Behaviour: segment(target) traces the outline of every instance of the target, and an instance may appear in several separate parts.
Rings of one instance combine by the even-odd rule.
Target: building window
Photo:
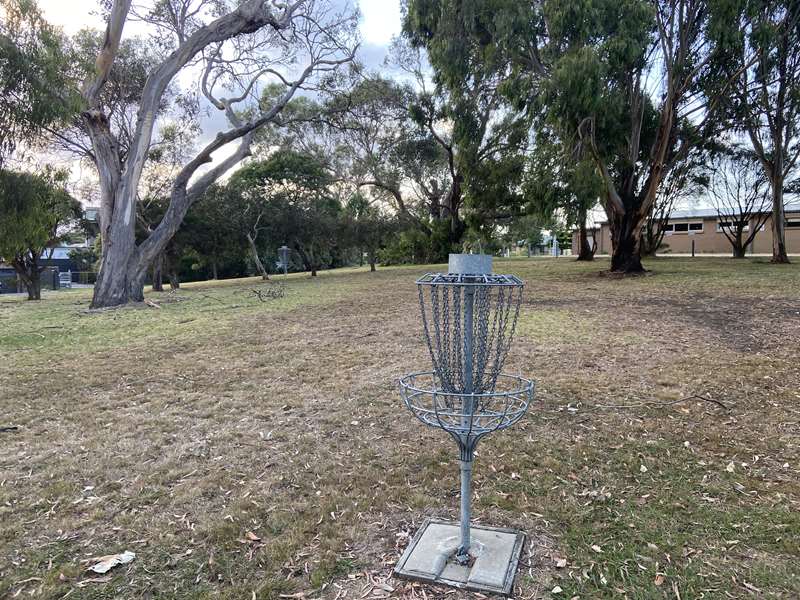
[[[696,232],[702,233],[704,229],[702,220],[697,222],[669,223],[664,227],[664,231],[666,234]]]
[[[786,220],[785,227],[788,228],[796,229],[800,229],[800,219],[792,219],[790,220]]]
[[[716,227],[716,231],[721,233],[725,230],[731,231],[731,230],[735,229],[738,224],[734,222],[728,221],[719,221]],[[742,231],[746,232],[749,231],[749,224],[744,224]]]

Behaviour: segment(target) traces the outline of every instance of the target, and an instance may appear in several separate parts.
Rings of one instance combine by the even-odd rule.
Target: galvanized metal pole
[[[279,255],[280,255],[284,273],[284,278],[286,278],[288,273],[288,256],[289,250],[288,246],[284,245],[279,248]]]
[[[461,533],[461,542],[457,555],[457,560],[465,564],[469,559],[471,507],[471,477],[473,453],[469,445],[469,436],[474,408],[474,401],[472,397],[464,395],[463,402],[462,431],[464,429],[461,462],[461,521],[460,525]],[[473,325],[474,287],[468,284],[464,291],[464,392],[471,395],[474,391],[473,372],[473,359],[474,355],[473,344]]]

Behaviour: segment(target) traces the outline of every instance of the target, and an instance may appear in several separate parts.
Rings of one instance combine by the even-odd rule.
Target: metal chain
[[[473,353],[472,357],[473,391],[477,393],[493,392],[510,347],[519,317],[523,286],[502,286],[484,285],[472,287],[473,317]],[[466,357],[464,353],[463,311],[467,296],[463,285],[430,285],[430,301],[427,307],[423,286],[419,285],[419,298],[424,331],[434,369],[439,379],[442,391],[461,393],[465,387],[464,374]]]

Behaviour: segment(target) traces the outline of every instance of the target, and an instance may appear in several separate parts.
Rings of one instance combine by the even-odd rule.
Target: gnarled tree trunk
[[[641,262],[641,243],[643,216],[632,210],[628,210],[621,214],[614,213],[614,218],[609,221],[612,245],[611,272],[633,274],[646,272]]]
[[[579,251],[577,261],[592,261],[594,258],[595,246],[589,244],[586,224],[587,216],[587,212],[585,208],[581,208],[578,212],[578,239]]]
[[[30,257],[20,256],[12,260],[11,264],[17,274],[17,280],[23,284],[28,295],[28,300],[41,300],[41,273],[43,269],[39,266],[38,257],[35,250],[31,250]]]

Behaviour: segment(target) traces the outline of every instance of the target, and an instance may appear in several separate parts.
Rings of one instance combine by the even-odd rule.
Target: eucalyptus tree
[[[29,300],[39,300],[41,296],[40,275],[44,268],[42,258],[52,254],[54,247],[66,239],[78,225],[82,212],[80,204],[65,189],[66,173],[47,169],[41,174],[0,170],[0,260],[10,263],[27,289]]]
[[[709,196],[716,210],[718,219],[718,231],[722,232],[731,245],[734,258],[744,258],[747,249],[764,226],[770,215],[770,197],[769,182],[757,158],[753,153],[739,149],[734,149],[716,156],[709,168],[708,188]]]
[[[465,48],[472,23],[469,2],[411,0],[404,6],[405,14],[403,32],[405,40],[397,40],[394,48],[396,64],[413,76],[420,93],[412,111],[416,122],[429,131],[445,153],[452,183],[443,202],[443,209],[457,218],[460,208],[466,205],[471,213],[469,219],[475,226],[498,218],[507,218],[515,213],[521,200],[520,185],[528,138],[526,117],[504,101],[502,73],[494,56],[472,54]],[[427,59],[433,68],[432,78],[433,88],[429,84],[430,75],[422,66]],[[454,219],[451,230],[456,240],[463,231],[456,235],[458,222]]]
[[[230,196],[229,204],[234,208],[231,217],[249,247],[252,259],[259,273],[266,279],[267,273],[258,251],[266,243],[273,253],[281,245],[287,244],[297,252],[306,268],[314,277],[319,268],[329,262],[330,255],[346,228],[341,227],[342,206],[332,190],[333,179],[323,163],[311,155],[283,148],[272,153],[267,159],[253,162],[234,173],[224,188]]]
[[[494,76],[501,80],[499,86],[513,107],[526,107],[534,124],[552,127],[567,145],[583,145],[604,184],[600,200],[608,216],[613,246],[611,271],[627,273],[643,272],[640,255],[642,227],[653,206],[663,178],[701,136],[700,132],[709,122],[710,108],[725,91],[721,85],[710,91],[702,85],[710,65],[707,1],[697,0],[579,0],[567,3],[554,0],[532,3],[509,0],[409,0],[407,25],[426,41],[433,64],[441,78],[451,89],[463,92],[476,77]]]
[[[175,233],[190,206],[215,181],[249,154],[256,129],[276,120],[297,91],[313,89],[330,80],[331,74],[353,59],[356,21],[353,12],[337,10],[334,3],[324,0],[297,0],[286,3],[263,0],[228,1],[212,0],[171,0],[132,7],[132,0],[113,0],[108,8],[106,32],[92,71],[82,90],[85,106],[81,117],[91,140],[92,156],[98,170],[101,189],[100,219],[103,254],[92,303],[93,307],[118,305],[143,298],[143,284],[147,269]],[[159,119],[165,94],[182,73],[196,73],[203,98],[227,120],[227,124],[183,164],[170,185],[169,204],[162,219],[142,243],[135,242],[135,210],[141,181]],[[114,66],[119,57],[125,25],[136,18],[147,23],[153,33],[152,44],[160,53],[157,64],[148,72],[139,98],[127,147],[121,148],[121,132],[112,125],[104,95]],[[259,91],[268,80],[283,87],[283,92],[273,103],[261,104]]]
[[[380,200],[393,207],[401,220],[429,233],[431,221],[441,217],[440,203],[449,186],[446,157],[436,142],[412,120],[411,110],[417,100],[417,93],[411,86],[377,75],[367,75],[354,82],[351,88],[330,98],[325,107],[326,122],[321,135],[335,143],[335,151],[329,155],[337,163],[333,169],[340,179],[348,181],[359,190],[369,190],[374,199]]]
[[[578,261],[590,261],[594,259],[597,244],[590,244],[587,226],[588,215],[595,206],[602,191],[602,183],[590,159],[581,148],[567,148],[551,130],[543,129],[537,132],[536,140],[531,151],[523,185],[525,204],[524,209],[526,213],[533,215],[544,221],[552,220],[558,214],[568,227],[575,226],[578,232]]]
[[[71,92],[70,80],[69,55],[66,42],[57,28],[46,22],[35,0],[0,0],[0,168],[19,145],[35,144],[41,139],[44,128],[61,124],[79,109],[78,94]]]
[[[776,0],[711,0],[712,26],[711,31],[717,68],[711,85],[719,85],[719,80],[730,81],[730,93],[726,95],[720,113],[727,116],[733,129],[747,136],[770,184],[772,207],[772,263],[789,263],[785,235],[784,191],[800,156],[800,25],[800,2]]]
[[[385,247],[390,238],[397,230],[397,223],[396,219],[388,215],[377,206],[373,205],[362,195],[357,193],[350,197],[344,207],[346,219],[352,230],[350,240],[362,257],[365,252],[371,272],[375,272],[379,251]]]

